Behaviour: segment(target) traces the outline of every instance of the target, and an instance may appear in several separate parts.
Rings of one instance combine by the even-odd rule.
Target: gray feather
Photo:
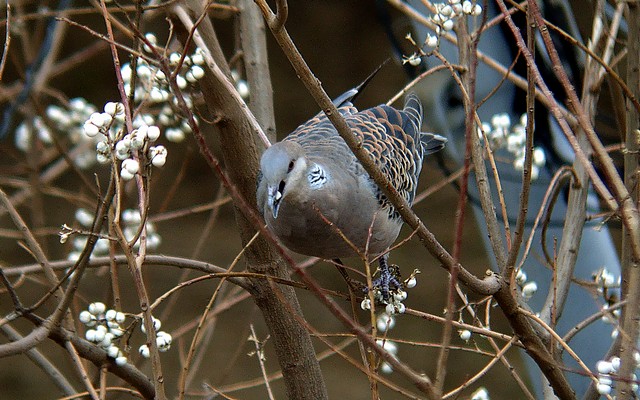
[[[261,178],[258,183],[257,199],[258,207],[271,231],[290,249],[303,254],[325,258],[336,258],[356,255],[355,247],[360,252],[367,250],[374,255],[385,251],[397,238],[402,222],[397,212],[364,170],[324,113],[320,113],[293,131],[284,140],[268,148],[261,158]],[[444,148],[446,141],[442,136],[421,132],[422,107],[417,97],[411,94],[407,96],[404,108],[400,111],[385,104],[359,112],[349,101],[354,94],[352,89],[336,99],[341,104],[339,110],[355,135],[361,139],[364,147],[398,192],[411,204],[415,196],[424,156]]]

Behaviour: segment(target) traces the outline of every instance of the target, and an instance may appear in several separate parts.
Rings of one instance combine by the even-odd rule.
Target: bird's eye
[[[288,169],[287,173],[291,172],[295,164],[295,160],[291,160],[288,166]]]

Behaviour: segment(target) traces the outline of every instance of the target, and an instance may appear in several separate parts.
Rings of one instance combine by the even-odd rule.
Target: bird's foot
[[[380,266],[377,271],[378,275],[372,282],[372,288],[375,293],[379,293],[381,303],[385,304],[389,304],[391,299],[396,296],[399,292],[404,292],[400,274],[400,270],[398,266],[394,264],[389,265],[385,262],[380,262]]]
[[[379,267],[376,273],[377,277],[373,280],[371,288],[365,288],[364,292],[367,293],[372,290],[374,294],[375,301],[380,304],[386,305],[387,312],[390,314],[404,312],[404,305],[401,303],[407,298],[407,294],[405,290],[408,286],[407,283],[409,279],[404,282],[401,278],[399,266],[393,264],[389,265],[387,261],[388,256],[383,256],[379,261]],[[415,271],[411,275],[410,279],[414,281]],[[369,301],[365,298],[365,302]]]

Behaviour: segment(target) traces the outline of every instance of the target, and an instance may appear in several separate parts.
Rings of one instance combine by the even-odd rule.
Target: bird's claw
[[[401,279],[399,266],[393,264],[389,265],[381,261],[380,266],[378,270],[379,276],[372,281],[372,289],[364,287],[364,292],[367,293],[371,290],[376,294],[376,300],[385,305],[390,303],[393,298],[402,293],[404,293],[404,285]]]

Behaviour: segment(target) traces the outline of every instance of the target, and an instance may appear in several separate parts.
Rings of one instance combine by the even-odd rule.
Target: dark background
[[[372,1],[309,0],[291,2],[287,29],[306,60],[332,98],[356,85],[392,54],[387,37],[378,21]],[[253,302],[249,299],[220,314],[205,357],[192,388],[199,392],[201,381],[218,386],[260,377],[257,359],[246,354],[254,348],[247,340],[249,322],[254,324],[261,339],[268,334]],[[151,203],[151,214],[211,202],[219,186],[210,170],[200,157],[192,140],[189,136],[182,144],[168,144],[169,154],[167,165],[154,176]],[[278,135],[280,139],[319,110],[274,41],[268,36]],[[421,269],[417,287],[409,292],[407,307],[443,316],[448,280],[448,275],[415,239],[391,254],[391,261],[400,265],[405,275],[415,268]],[[173,397],[183,348],[188,348],[193,331],[179,337],[180,328],[197,318],[209,300],[218,281],[205,281],[182,290],[178,302],[169,316],[163,319],[163,329],[175,335],[174,347],[162,356],[168,396]],[[98,106],[117,99],[113,66],[107,48],[102,52],[50,83],[69,97],[82,96]],[[15,399],[58,398],[58,394],[47,377],[24,356],[0,359],[0,398]],[[433,377],[442,325],[400,315],[391,337],[435,345],[434,347],[399,344],[398,358]],[[158,252],[162,254],[190,257],[208,219],[209,213],[197,213],[187,217],[156,223],[163,242]],[[367,377],[335,354],[321,363],[331,399],[367,399],[371,397]],[[417,213],[446,248],[451,248],[457,190],[449,186],[414,207]],[[221,208],[219,218],[203,250],[196,258],[227,267],[241,248],[230,203]],[[69,247],[61,244],[55,234],[63,223],[71,224],[77,203],[45,197],[46,227],[42,238],[52,259],[65,257]],[[406,81],[402,67],[393,62],[384,67],[356,103],[363,108],[384,102],[401,89]],[[453,388],[478,371],[491,359],[468,351],[452,350],[448,363],[447,388]],[[513,399],[521,396],[505,367],[498,363],[479,381],[463,394],[467,396],[481,385],[488,387],[492,399]],[[489,266],[469,209],[463,239],[462,264],[481,276]],[[87,273],[73,307],[79,311],[92,301],[106,301],[109,292],[107,270],[97,269]],[[345,333],[344,327],[320,305],[312,294],[298,291],[308,322],[324,333]],[[148,266],[145,272],[151,299],[155,298],[177,284],[182,271],[164,267]],[[24,161],[24,155],[13,149],[11,136],[0,143],[0,175],[6,177],[25,171],[15,166]],[[0,238],[0,262],[5,266],[31,263],[31,257],[12,239]],[[343,291],[347,288],[331,264],[320,263],[309,272],[325,287]],[[46,340],[41,348],[80,388],[65,351]],[[63,51],[68,54],[95,40],[84,31],[70,27]],[[128,270],[121,268],[124,311],[136,312],[138,308]],[[227,56],[233,52],[233,28],[230,20],[215,20]],[[426,161],[421,182],[423,189],[444,178],[433,159]],[[72,173],[53,183],[85,197],[89,195]],[[44,289],[35,282],[27,282],[19,291],[27,305],[38,298]],[[267,395],[263,387],[228,394],[241,399],[264,399]],[[145,29],[157,33],[161,43],[166,36],[166,21],[158,16]],[[452,346],[489,348],[486,341],[474,335],[468,345],[454,335]],[[72,18],[103,32],[103,21],[95,15]],[[184,162],[188,162],[186,176],[175,195],[167,197]],[[266,365],[269,372],[278,370],[277,361],[267,342]],[[5,316],[12,306],[5,292],[0,295],[0,312]],[[492,328],[508,333],[498,313],[492,313]],[[132,341],[132,358],[137,361],[136,349],[143,341],[139,331]],[[9,66],[3,84],[17,79],[15,67]],[[284,398],[282,381],[275,381],[273,387],[277,398]],[[357,348],[353,344],[346,350],[356,361],[361,360]],[[402,396],[382,388],[382,399],[394,399]],[[19,209],[28,222],[32,210],[26,203]],[[519,353],[512,351],[508,354],[519,372]],[[2,217],[1,228],[14,229],[7,217]],[[17,326],[25,335],[32,326],[20,322]],[[391,379],[408,388],[408,382],[392,374]],[[105,167],[95,167],[104,183]],[[367,313],[359,312],[360,321],[366,321]],[[128,206],[136,205],[132,191]],[[318,353],[327,349],[317,341]],[[144,371],[149,371],[149,361],[142,363]],[[425,110],[425,122],[429,122],[429,110]],[[207,132],[214,144],[215,133]]]

